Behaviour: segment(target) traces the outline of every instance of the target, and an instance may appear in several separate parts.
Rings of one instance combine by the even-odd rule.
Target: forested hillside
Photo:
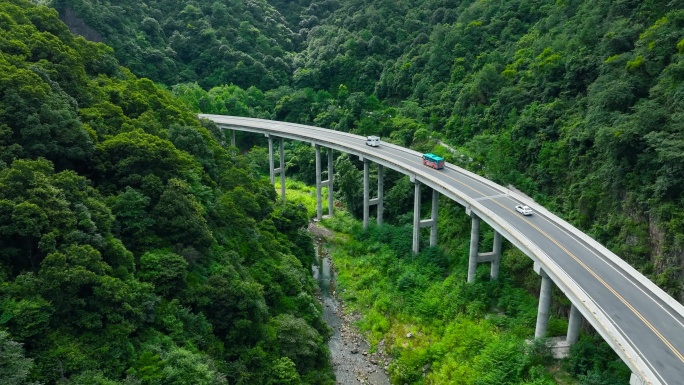
[[[291,10],[295,17],[287,20],[275,9],[264,0],[219,2],[201,1],[182,2],[174,1],[110,1],[94,2],[87,0],[56,0],[51,3],[76,32],[84,35],[82,26],[114,49],[116,57],[137,75],[167,84],[198,81],[204,88],[233,83],[243,87],[255,86],[265,90],[288,84],[293,65],[293,53],[305,38],[309,27],[316,24],[316,18],[298,19],[303,6],[293,2],[283,2],[281,6]],[[303,26],[291,29],[290,24]]]
[[[596,238],[678,298],[684,299],[684,4],[677,1],[639,0],[377,0],[102,1],[80,0],[0,0],[0,361],[0,377],[16,384],[328,384],[332,378],[324,343],[329,330],[322,322],[308,268],[314,254],[304,228],[308,216],[302,207],[276,202],[272,186],[257,175],[266,163],[263,149],[244,156],[223,145],[225,138],[212,125],[196,121],[194,112],[221,113],[282,120],[382,136],[383,140],[442,155],[452,162],[505,185],[512,184]],[[358,302],[371,309],[362,324],[382,339],[390,322],[400,322],[403,310],[392,297],[422,298],[424,288],[448,287],[463,264],[465,228],[455,213],[440,230],[440,249],[424,253],[437,270],[424,271],[390,252],[383,253],[387,267],[404,265],[404,271],[387,271],[387,280]],[[493,310],[496,333],[513,333],[519,342],[482,349],[510,364],[529,332],[526,314],[518,326],[513,315],[537,287],[526,259],[510,251],[501,284],[524,289],[490,296],[478,288],[473,300],[452,306],[430,302],[441,311],[418,312],[438,340],[455,314],[467,321]],[[424,381],[424,364],[436,364],[432,375],[444,381],[455,372],[448,366],[469,367],[467,360],[444,358],[428,344],[412,352],[398,346],[392,374],[396,382]],[[587,384],[612,384],[625,370],[594,343],[581,341],[568,370]],[[386,221],[399,227],[411,222],[412,190],[408,179],[388,171],[385,183]],[[359,163],[342,155],[335,162],[337,198],[354,214],[361,214]],[[288,143],[288,175],[312,183],[313,153],[311,146]],[[554,382],[533,363],[520,361],[519,381],[504,373],[508,365],[480,366],[493,374],[482,384],[509,381]],[[562,333],[566,306],[561,295],[554,302],[552,321]],[[386,248],[378,240],[364,247],[364,255]],[[237,137],[243,149],[254,144],[253,137]],[[58,16],[75,32],[98,44],[73,35]],[[410,318],[420,308],[408,307]],[[351,255],[363,249],[352,244]]]
[[[247,159],[221,144],[226,140],[216,128],[202,125],[181,101],[149,80],[137,77],[119,64],[111,47],[74,36],[52,9],[21,0],[0,0],[0,384],[179,384],[333,384],[325,343],[330,329],[323,323],[310,272],[314,248],[305,230],[308,216],[302,207],[275,201],[274,189],[250,168]]]
[[[225,86],[206,91],[193,84],[176,86],[174,90],[199,111],[263,117],[312,124],[363,134],[379,134],[385,139],[422,150],[438,152],[452,162],[506,185],[516,186],[600,241],[680,300],[683,294],[684,234],[684,52],[684,6],[681,2],[548,0],[477,1],[436,0],[376,1],[346,0],[316,28],[311,29],[302,51],[297,54],[291,84],[271,91]],[[454,152],[438,145],[438,139],[452,145]]]
[[[427,1],[405,2],[375,2],[368,8],[365,2],[350,0],[328,24],[312,32],[302,56],[306,65],[298,70],[303,85],[331,90],[344,83],[349,90],[375,95],[389,105],[407,105],[406,99],[418,107],[402,113],[415,121],[415,127],[386,119],[374,125],[388,128],[379,132],[407,143],[418,142],[427,134],[437,136],[458,147],[459,153],[470,160],[464,165],[504,184],[514,184],[556,210],[643,271],[672,293],[681,297],[681,268],[684,261],[684,213],[682,206],[684,135],[684,6],[677,2],[641,1]],[[360,131],[369,125],[367,112],[354,117],[350,129]],[[398,17],[381,17],[392,13]]]

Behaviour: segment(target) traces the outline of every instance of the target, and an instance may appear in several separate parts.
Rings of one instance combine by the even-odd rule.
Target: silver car
[[[525,205],[516,205],[515,207],[516,211],[522,214],[523,215],[528,216],[532,214],[533,212],[531,208],[529,206]]]

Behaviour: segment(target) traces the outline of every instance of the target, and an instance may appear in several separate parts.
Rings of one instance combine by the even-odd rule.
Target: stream
[[[357,314],[345,314],[343,303],[337,299],[335,285],[335,269],[326,249],[323,245],[325,238],[332,237],[332,233],[328,230],[313,224],[308,227],[314,239],[318,266],[312,266],[313,277],[318,282],[323,308],[323,317],[326,322],[334,331],[328,343],[331,354],[331,360],[338,385],[355,385],[359,384],[374,385],[390,385],[389,379],[386,373],[388,358],[378,353],[368,353],[369,345],[352,324],[361,317]],[[378,350],[382,351],[382,342]]]

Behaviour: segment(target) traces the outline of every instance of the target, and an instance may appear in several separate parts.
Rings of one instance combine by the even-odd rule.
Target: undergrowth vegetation
[[[369,339],[372,351],[382,349],[394,358],[388,370],[393,384],[456,384],[499,385],[503,384],[546,385],[561,383],[604,384],[627,383],[630,371],[600,338],[591,333],[583,333],[579,341],[573,348],[570,357],[562,361],[554,359],[544,339],[532,342],[537,312],[537,299],[525,286],[538,287],[539,281],[520,284],[514,275],[523,269],[531,269],[530,260],[515,249],[506,249],[502,261],[500,280],[489,280],[488,265],[479,267],[476,282],[466,283],[468,244],[455,238],[452,249],[436,247],[425,249],[415,256],[411,251],[412,231],[410,226],[371,226],[364,232],[360,223],[344,212],[339,212],[332,218],[323,220],[324,225],[347,236],[337,236],[329,245],[337,273],[337,288],[349,311],[361,313],[357,326]],[[552,316],[547,336],[563,336],[568,326],[565,317]],[[458,220],[447,219],[452,230],[459,227]]]

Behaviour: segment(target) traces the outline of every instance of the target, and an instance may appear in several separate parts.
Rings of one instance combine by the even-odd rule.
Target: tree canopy
[[[73,36],[55,10],[22,0],[0,0],[0,255],[0,377],[14,384],[229,384],[267,383],[276,377],[298,384],[331,384],[333,380],[324,342],[330,332],[321,319],[321,308],[314,298],[314,283],[309,272],[314,250],[302,229],[307,223],[304,208],[277,201],[272,186],[249,168],[248,160],[224,146],[221,132],[206,122],[200,122],[189,108],[168,91],[120,66],[111,47]],[[184,9],[189,16],[197,11],[189,4]],[[108,14],[96,14],[109,23]]]
[[[648,0],[593,1],[355,0],[132,2],[57,0],[45,2],[58,11],[20,0],[0,0],[0,287],[2,340],[19,382],[112,383],[181,383],[188,378],[217,383],[324,383],[330,379],[320,337],[326,336],[307,273],[313,254],[303,229],[301,208],[276,203],[272,187],[257,176],[265,154],[258,149],[245,157],[226,149],[224,136],[207,122],[197,122],[194,112],[231,114],[310,124],[366,135],[379,135],[386,141],[437,154],[462,167],[525,192],[597,239],[679,299],[683,299],[684,231],[683,163],[684,9],[680,3]],[[388,223],[409,224],[411,199],[406,180],[388,171],[385,183]],[[359,161],[341,156],[336,160],[337,198],[358,215]],[[311,147],[289,143],[286,149],[291,176],[311,183]],[[401,292],[415,287],[420,277],[409,272],[396,281]],[[302,351],[292,351],[299,337],[316,342]],[[256,139],[238,136],[240,146],[253,147]]]
[[[492,2],[439,0],[377,1],[345,0],[308,33],[306,42],[295,57],[291,82],[262,94],[231,85],[202,90],[199,84],[175,85],[176,94],[199,111],[251,116],[310,124],[367,135],[378,135],[394,143],[443,154],[447,160],[505,185],[510,184],[524,191],[604,244],[681,300],[684,295],[681,276],[684,263],[682,228],[684,222],[681,157],[684,44],[684,8],[678,2],[630,1],[542,1],[520,0]]]

